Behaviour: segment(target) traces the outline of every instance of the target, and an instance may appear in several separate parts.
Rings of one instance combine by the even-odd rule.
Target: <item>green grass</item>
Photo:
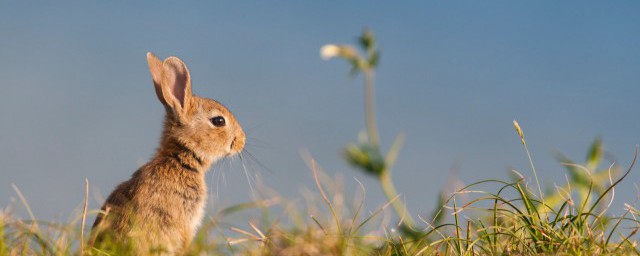
[[[328,177],[310,156],[305,156],[317,187],[306,192],[302,198],[286,198],[263,185],[257,188],[259,196],[254,201],[239,204],[220,210],[206,218],[187,254],[192,255],[540,255],[640,255],[635,237],[640,227],[638,220],[640,213],[633,204],[625,204],[625,211],[617,215],[608,210],[614,198],[616,186],[633,170],[635,158],[624,168],[613,164],[605,165],[602,141],[596,138],[588,151],[585,163],[579,164],[560,154],[556,158],[567,170],[567,182],[552,188],[543,188],[538,181],[538,176],[521,127],[514,121],[517,134],[523,146],[523,154],[530,161],[530,175],[521,175],[529,171],[513,171],[511,178],[503,180],[495,179],[482,180],[460,188],[452,193],[435,195],[438,202],[431,216],[418,216],[410,213],[394,186],[391,170],[400,151],[405,136],[399,135],[386,154],[382,154],[375,119],[373,87],[374,71],[380,56],[372,33],[367,30],[359,39],[362,55],[351,45],[329,45],[322,48],[323,58],[340,57],[352,65],[351,75],[364,74],[365,115],[367,131],[362,133],[358,142],[348,144],[344,151],[345,160],[357,169],[379,181],[381,189],[389,199],[373,211],[363,204],[367,189],[357,180],[346,185],[360,187],[356,192],[346,192],[342,176]],[[128,248],[115,248],[116,253],[87,248],[88,232],[86,217],[96,216],[98,210],[86,210],[86,200],[81,211],[68,222],[45,222],[36,220],[26,200],[18,188],[13,186],[20,201],[0,210],[0,255],[122,255],[128,253]],[[29,217],[25,219],[14,214],[15,207],[25,207]],[[408,193],[406,197],[423,196]]]
[[[316,187],[305,199],[287,199],[266,188],[258,188],[264,198],[226,208],[207,218],[190,248],[189,255],[218,254],[235,255],[489,255],[555,255],[559,254],[576,255],[639,255],[634,236],[640,227],[637,219],[640,212],[629,204],[621,217],[608,214],[611,195],[617,185],[633,168],[628,168],[615,179],[608,180],[601,193],[595,193],[593,182],[586,197],[577,201],[572,198],[578,195],[579,185],[574,181],[569,180],[573,193],[557,191],[545,195],[547,203],[543,204],[538,190],[529,188],[523,178],[516,176],[512,181],[484,180],[465,186],[443,200],[441,208],[432,216],[419,218],[415,230],[408,230],[391,212],[393,201],[401,199],[397,196],[372,212],[365,212],[364,202],[365,188],[356,181],[348,185],[358,185],[362,188],[354,194],[346,194],[341,177],[329,178],[312,161],[311,168]],[[82,213],[66,223],[51,223],[18,218],[12,214],[14,208],[21,205],[17,203],[11,207],[5,208],[0,216],[0,255],[80,255],[80,245],[88,239],[81,239]],[[568,196],[557,205],[550,205],[548,200],[562,192]],[[247,213],[251,216],[239,225],[235,217]],[[110,255],[88,247],[85,252],[94,255]],[[601,147],[601,143],[594,143],[593,147]],[[95,215],[97,211],[90,211],[86,214]],[[496,188],[491,191],[481,188]]]

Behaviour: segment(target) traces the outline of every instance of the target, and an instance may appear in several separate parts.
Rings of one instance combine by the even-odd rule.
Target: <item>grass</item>
[[[445,199],[438,212],[428,218],[420,218],[420,229],[404,231],[400,220],[390,214],[391,206],[399,197],[395,197],[373,212],[363,212],[365,188],[357,182],[361,189],[354,195],[346,195],[341,177],[330,178],[312,161],[311,167],[316,186],[315,191],[303,199],[286,199],[274,192],[262,193],[265,198],[223,209],[206,220],[189,250],[189,255],[429,255],[548,255],[566,254],[571,255],[638,255],[635,236],[640,226],[637,220],[640,213],[634,206],[628,205],[622,216],[612,216],[607,213],[613,191],[633,168],[627,168],[616,180],[612,179],[600,195],[592,191],[581,203],[572,198],[571,193],[556,191],[567,196],[558,206],[543,204],[538,190],[531,190],[521,176],[511,181],[485,180],[474,183],[460,189]],[[15,208],[9,207],[3,210],[0,216],[0,255],[79,255],[83,249],[82,214],[67,223],[53,223],[16,218],[12,213]],[[249,218],[246,225],[232,224],[227,220],[242,212],[255,212],[259,218]],[[87,249],[85,254],[98,255],[110,255],[99,251]],[[494,186],[494,191],[480,189]],[[88,215],[95,215],[98,211],[88,211]]]
[[[578,164],[558,153],[558,161],[567,168],[568,178],[566,183],[553,188],[542,188],[522,128],[515,120],[514,126],[523,146],[523,153],[528,158],[536,186],[530,187],[526,177],[515,170],[509,180],[490,179],[479,181],[458,189],[450,194],[441,194],[432,216],[416,216],[409,213],[394,186],[391,170],[405,138],[400,134],[385,155],[381,152],[375,119],[373,87],[374,71],[379,59],[373,34],[367,29],[359,39],[362,55],[351,45],[328,45],[322,48],[322,57],[341,57],[352,65],[351,74],[363,73],[367,132],[363,133],[358,143],[349,143],[344,150],[345,159],[357,169],[377,179],[388,200],[375,210],[368,213],[364,204],[366,189],[357,179],[353,184],[361,188],[353,194],[346,193],[344,181],[340,176],[328,177],[310,156],[306,156],[316,187],[302,198],[288,199],[263,185],[258,188],[260,198],[224,209],[206,218],[187,254],[192,255],[537,255],[640,255],[635,237],[640,227],[640,211],[632,204],[625,204],[625,211],[620,215],[609,212],[616,188],[634,168],[635,158],[624,168],[614,164],[605,165],[602,141],[597,138],[588,150],[585,164]],[[118,253],[106,252],[87,247],[86,218],[97,214],[98,210],[88,210],[86,199],[80,214],[68,222],[46,222],[36,220],[26,200],[18,188],[13,186],[20,201],[0,210],[0,255],[116,255],[127,254],[127,248],[118,248]],[[24,206],[29,217],[25,220],[14,214],[15,207]],[[248,214],[252,215],[240,224],[232,219]]]

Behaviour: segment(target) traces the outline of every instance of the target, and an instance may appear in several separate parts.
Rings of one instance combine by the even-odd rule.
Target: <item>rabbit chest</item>
[[[174,173],[184,171],[182,170],[170,169],[172,170],[151,170],[143,183],[137,196],[136,201],[139,209],[138,213],[145,216],[139,216],[148,223],[157,225],[159,229],[167,233],[182,234],[186,240],[192,239],[203,217],[204,210],[207,194],[206,183],[204,178],[204,174],[196,173]]]

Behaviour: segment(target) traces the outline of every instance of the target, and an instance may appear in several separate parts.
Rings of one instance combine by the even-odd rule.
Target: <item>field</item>
[[[282,197],[273,189],[262,187],[263,197],[253,202],[235,205],[206,217],[195,240],[189,249],[188,255],[540,255],[640,255],[635,237],[640,226],[638,219],[640,213],[631,202],[620,216],[609,209],[615,197],[616,186],[634,170],[635,158],[622,165],[607,163],[601,140],[596,139],[587,151],[585,163],[581,163],[559,155],[558,162],[565,167],[569,178],[564,185],[553,188],[542,187],[528,148],[523,127],[514,121],[514,140],[519,140],[524,148],[522,152],[530,161],[530,169],[514,171],[508,180],[487,179],[470,184],[451,194],[440,193],[438,205],[430,216],[415,216],[408,211],[396,189],[392,177],[392,170],[405,138],[400,134],[391,144],[389,152],[381,152],[374,106],[374,75],[380,56],[372,33],[366,29],[356,45],[326,45],[320,51],[324,59],[341,58],[352,64],[351,75],[362,75],[364,82],[366,133],[361,135],[358,142],[348,144],[343,151],[344,159],[357,169],[377,179],[388,200],[383,206],[372,212],[365,211],[364,198],[367,188],[361,185],[357,195],[347,194],[342,179],[327,176],[311,156],[306,159],[316,184],[315,193],[302,199],[289,199]],[[0,211],[0,255],[126,255],[126,248],[120,248],[115,251],[104,251],[86,247],[91,225],[86,219],[99,213],[96,209],[84,209],[70,221],[53,223],[35,220],[27,200],[14,186],[19,201]],[[228,220],[247,211],[258,212],[262,218],[237,224]],[[30,215],[26,218],[13,215],[15,207],[25,207]]]

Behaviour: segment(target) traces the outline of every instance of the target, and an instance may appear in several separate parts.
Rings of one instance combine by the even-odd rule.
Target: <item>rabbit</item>
[[[232,156],[241,152],[245,144],[245,133],[230,111],[215,100],[192,95],[190,74],[186,65],[177,57],[169,57],[162,61],[149,51],[147,59],[156,94],[166,111],[160,144],[151,160],[138,169],[129,179],[116,187],[106,200],[92,228],[90,245],[100,250],[121,250],[125,248],[137,255],[158,254],[169,255],[184,254],[202,221],[207,194],[205,174],[211,165],[221,158]]]

